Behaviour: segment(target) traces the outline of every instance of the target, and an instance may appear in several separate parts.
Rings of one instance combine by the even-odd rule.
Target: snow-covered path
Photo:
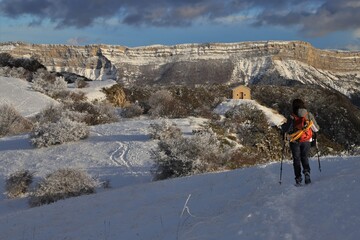
[[[320,174],[315,167],[317,163],[315,159],[311,163],[314,168],[312,173],[313,185],[295,188],[294,184],[291,162],[284,163],[283,185],[278,184],[279,163],[245,169],[135,185],[117,189],[113,189],[93,195],[70,199],[45,206],[23,210],[0,216],[0,239],[22,240],[29,239],[47,240],[52,239],[105,239],[109,240],[154,239],[200,239],[204,240],[219,239],[244,239],[251,240],[266,239],[273,240],[284,239],[299,240],[312,239],[323,240],[334,239],[355,240],[359,237],[360,210],[359,206],[360,198],[360,157],[334,158],[322,159],[323,170]],[[191,196],[186,206],[188,210],[181,216],[184,205],[190,194]]]

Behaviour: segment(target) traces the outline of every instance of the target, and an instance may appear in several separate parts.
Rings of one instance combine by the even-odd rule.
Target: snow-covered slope
[[[102,92],[103,87],[104,88],[108,88],[114,85],[115,84],[117,84],[116,81],[108,79],[109,80],[97,81],[87,82],[88,86],[84,88],[74,88],[74,84],[69,84],[69,90],[76,91],[84,92],[86,96],[89,101],[98,100],[105,100],[106,98],[106,96],[104,92]]]
[[[95,240],[101,239],[114,240],[145,239],[149,240],[194,239],[213,240],[224,239],[228,240],[237,239],[257,240],[262,239],[274,240],[283,239],[306,240],[311,239],[324,240],[333,239],[356,240],[360,233],[360,209],[358,205],[360,201],[360,159],[356,157],[322,158],[322,172],[317,171],[315,160],[311,161],[313,182],[310,186],[298,187],[293,186],[292,166],[288,161],[284,165],[283,185],[278,184],[279,167],[278,163],[232,171],[143,184],[116,189],[111,189],[97,194],[60,201],[50,205],[29,209],[17,208],[24,205],[23,201],[2,200],[2,206],[13,211],[0,215],[0,239],[12,240],[33,239],[41,240],[58,239]]]
[[[360,68],[353,71],[345,72],[339,72],[328,70],[319,69],[299,61],[293,60],[285,60],[281,61],[277,60],[274,63],[274,70],[282,77],[286,79],[290,79],[299,81],[303,84],[314,85],[318,85],[325,88],[332,89],[336,90],[345,95],[349,96],[354,93],[359,93],[360,89],[356,87],[358,81],[359,83],[360,72]]]
[[[10,104],[14,106],[23,116],[29,116],[34,114],[40,111],[50,104],[56,104],[58,102],[45,95],[38,92],[32,90],[29,82],[20,79],[3,77],[0,76],[0,104]]]
[[[0,240],[7,240],[120,240],[144,239],[149,240],[193,239],[214,240],[222,239],[226,240],[239,239],[255,240],[262,239],[276,240],[280,239],[299,240],[315,239],[320,240],[336,239],[353,240],[358,239],[360,219],[360,157],[321,157],[322,173],[317,170],[317,158],[312,158],[311,163],[313,184],[298,188],[293,185],[294,179],[291,161],[284,162],[282,185],[279,184],[280,163],[275,163],[232,171],[208,174],[156,182],[151,182],[150,169],[152,165],[150,151],[157,143],[148,136],[150,124],[162,120],[139,118],[91,127],[89,138],[76,142],[45,148],[35,149],[29,144],[28,135],[22,135],[0,138],[0,192],[4,193],[5,180],[9,174],[21,169],[26,169],[35,172],[35,182],[49,173],[64,167],[83,169],[101,181],[110,180],[111,189],[99,189],[96,194],[63,200],[52,204],[29,209],[26,198],[13,200],[6,198],[5,194],[0,194]],[[28,96],[28,103],[39,101],[40,94],[27,95],[29,90],[12,92],[5,90],[10,86],[2,84],[2,96],[9,103]],[[263,109],[275,126],[281,120],[280,116],[252,101],[231,101],[218,107],[218,111],[222,112],[233,105],[247,103]],[[187,134],[199,126],[203,119],[189,118],[172,120]],[[26,110],[25,105],[18,104],[20,109]],[[18,98],[11,98],[15,93]],[[28,108],[33,109],[31,103]]]

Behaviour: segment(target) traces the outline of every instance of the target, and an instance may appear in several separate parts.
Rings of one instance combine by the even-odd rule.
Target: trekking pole
[[[318,159],[318,164],[319,170],[321,173],[321,166],[319,153],[318,142],[316,142],[316,147]]]
[[[285,142],[286,140],[284,139],[282,150],[281,164],[280,167],[280,178],[279,182],[280,186],[282,182],[282,177],[283,163],[285,152],[286,142]]]

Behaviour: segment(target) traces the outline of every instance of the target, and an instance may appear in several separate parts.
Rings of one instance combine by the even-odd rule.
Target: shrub
[[[174,124],[173,124],[169,121],[161,121],[163,122],[159,123],[150,124],[150,137],[153,139],[161,140],[166,139],[173,139],[180,138],[182,134],[180,129]]]
[[[37,186],[35,190],[29,200],[30,207],[34,207],[55,202],[62,199],[95,193],[95,189],[98,184],[93,178],[83,171],[74,169],[65,169],[60,169],[46,176]]]
[[[64,117],[76,122],[82,122],[88,125],[93,125],[109,123],[118,121],[118,116],[114,107],[109,104],[103,103],[92,103],[85,101],[81,101],[77,102],[69,101],[65,103],[55,106],[50,106],[46,108],[41,112],[35,116],[35,121],[41,123],[45,123],[50,122],[55,123]]]
[[[67,118],[73,121],[80,122],[81,122],[83,118],[83,114],[80,113],[67,108],[65,105],[61,104],[58,105],[51,105],[47,107],[44,109],[34,117],[34,121],[40,124],[45,124],[50,122],[52,123],[56,123],[61,120],[59,119],[66,118]]]
[[[148,101],[149,97],[153,94],[154,90],[148,85],[143,85],[141,86],[132,86],[128,88],[124,88],[125,93],[127,98],[129,102],[133,102],[133,103],[137,102],[144,110],[144,114],[147,114],[150,108],[149,104],[148,106]]]
[[[282,147],[280,130],[275,127],[270,127],[264,114],[261,110],[259,110],[253,105],[244,104],[235,107],[227,112],[225,115],[226,119],[212,121],[210,126],[218,132],[222,129],[226,129],[229,135],[231,134],[235,134],[237,141],[243,148],[242,158],[253,159],[254,152],[259,159],[258,161],[254,161],[254,164],[264,161],[278,160],[281,156],[281,151]]]
[[[179,101],[175,99],[170,91],[166,90],[159,90],[151,95],[149,99],[148,103],[150,107],[149,113],[154,117],[165,117],[174,118],[183,117],[187,116],[185,110],[182,106]]]
[[[108,88],[104,88],[102,89],[105,94],[106,94],[106,98],[109,102],[115,106],[122,107],[124,107],[129,104],[129,103],[126,98],[125,92],[122,86],[118,84],[116,84]]]
[[[23,133],[32,129],[32,123],[28,120],[23,117],[16,111],[14,107],[7,104],[2,104],[4,105],[0,105],[0,137],[3,136],[17,134]]]
[[[10,175],[8,179],[6,181],[6,187],[7,196],[10,198],[15,198],[23,196],[28,192],[28,189],[33,180],[33,173],[31,173],[27,170],[20,170]]]
[[[153,116],[161,115],[163,117],[168,117],[172,118],[176,117],[199,116],[207,118],[212,117],[212,109],[225,99],[228,93],[228,86],[222,85],[214,85],[194,86],[190,87],[186,86],[174,86],[162,87],[160,90],[158,86],[132,86],[128,88],[123,88],[126,94],[126,98],[131,102],[138,102],[140,106],[144,109],[144,114],[151,113],[150,108],[153,108],[152,111]],[[164,94],[163,98],[160,96],[155,96],[159,93]],[[158,103],[162,105],[158,109],[157,107]],[[149,106],[151,102],[152,106]]]
[[[126,118],[130,118],[137,117],[143,114],[144,110],[139,104],[134,103],[127,106],[125,107],[122,112],[121,115]]]
[[[56,92],[51,96],[55,99],[63,103],[69,103],[82,101],[86,101],[87,98],[84,92],[78,91],[74,92],[74,91],[65,90],[61,90],[61,91]]]
[[[82,101],[78,102],[74,101],[76,102],[71,102],[67,103],[65,107],[70,110],[76,112],[81,113],[82,117],[81,121],[86,123],[88,125],[94,125],[110,123],[118,121],[118,116],[114,107],[109,104],[100,102],[91,103],[86,101]]]
[[[13,57],[8,53],[0,53],[0,66],[3,67],[12,67],[12,63],[11,62],[13,61]]]
[[[38,71],[33,80],[32,88],[36,91],[38,91],[47,95],[51,97],[55,96],[58,93],[67,89],[67,83],[64,79],[63,77],[56,77],[55,75],[48,72],[44,70],[40,70],[42,71]]]
[[[177,134],[171,137],[163,138],[159,141],[157,149],[152,151],[152,157],[155,163],[152,171],[155,180],[159,180],[176,177],[184,176],[221,169],[224,165],[226,157],[226,152],[222,147],[215,134],[212,131],[208,130],[207,131],[199,132],[190,137],[184,137]]]
[[[201,86],[191,87],[183,86],[169,87],[169,91],[171,91],[173,96],[178,103],[178,107],[182,109],[182,113],[187,116],[191,115],[194,116],[199,116],[207,118],[211,118],[211,112],[213,108],[226,99],[228,87],[220,85],[207,85],[205,86]]]
[[[36,123],[34,128],[30,134],[30,139],[33,145],[37,147],[47,147],[51,145],[61,144],[67,142],[75,141],[86,138],[88,136],[89,132],[88,126],[84,123],[77,122],[73,121],[66,117],[62,117],[56,122],[47,122],[40,124]]]
[[[11,68],[7,66],[5,67],[0,67],[0,76],[10,77],[15,78],[24,79],[30,82],[31,80],[32,82],[33,75],[30,71],[23,68],[24,67],[15,68]]]

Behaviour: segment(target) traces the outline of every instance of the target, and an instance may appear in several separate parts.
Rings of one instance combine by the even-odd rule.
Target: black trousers
[[[309,142],[300,142],[302,143],[297,142],[293,142],[289,144],[292,152],[293,160],[293,164],[295,176],[296,179],[301,179],[301,167],[302,165],[304,175],[306,173],[310,173],[309,157],[309,153],[311,145],[311,143]]]

